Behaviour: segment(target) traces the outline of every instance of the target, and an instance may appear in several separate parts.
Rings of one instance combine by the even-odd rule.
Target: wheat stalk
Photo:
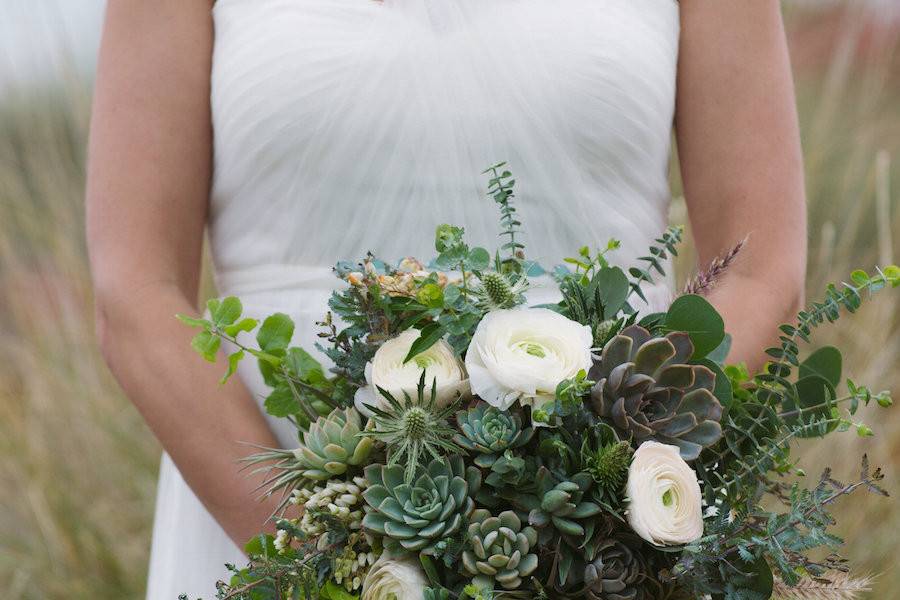
[[[804,578],[796,586],[789,586],[780,579],[776,578],[774,586],[773,597],[778,600],[858,600],[864,592],[870,591],[873,580],[872,576],[851,577],[848,573],[838,572],[833,572],[821,579]]]
[[[706,267],[698,272],[688,281],[683,290],[683,294],[693,294],[704,295],[710,291],[715,286],[743,249],[748,241],[748,236],[743,239],[726,253],[713,259]]]

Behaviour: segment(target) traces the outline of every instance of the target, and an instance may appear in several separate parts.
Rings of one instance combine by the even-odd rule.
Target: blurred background
[[[131,599],[142,598],[160,448],[108,373],[94,344],[91,294],[83,231],[85,151],[94,65],[103,10],[102,0],[0,0],[0,587],[4,599]],[[844,280],[852,269],[897,262],[900,238],[900,0],[795,0],[785,5],[805,146],[810,223],[809,298],[816,299],[827,282]],[[900,312],[896,296],[884,295],[857,315],[821,332],[816,343],[836,343],[846,350],[846,374],[879,390],[889,388],[900,396]],[[846,552],[857,571],[879,574],[871,598],[895,598],[900,580],[894,559],[900,552],[900,502],[859,495],[840,508],[838,532],[847,538]],[[876,437],[863,440],[848,432],[826,443],[808,442],[801,449],[810,478],[824,465],[832,465],[838,478],[857,472],[857,456],[866,451],[874,463],[886,467],[887,487],[900,496],[900,414],[867,412]],[[682,279],[693,269],[689,248],[678,265]],[[683,202],[675,202],[672,220],[684,222]]]

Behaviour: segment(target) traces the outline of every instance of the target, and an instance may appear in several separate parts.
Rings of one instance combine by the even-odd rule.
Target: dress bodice
[[[327,268],[338,260],[362,258],[368,250],[389,261],[408,255],[431,259],[434,226],[446,222],[465,226],[470,244],[494,248],[498,243],[498,207],[485,194],[484,168],[504,159],[517,177],[517,200],[528,257],[551,267],[583,244],[604,245],[611,236],[623,242],[613,261],[630,264],[665,227],[669,200],[667,172],[674,105],[679,26],[677,1],[673,0],[221,0],[214,6],[215,36],[212,87],[215,162],[209,233],[220,286],[235,294],[253,280],[266,279],[266,286],[287,286],[296,269]]]

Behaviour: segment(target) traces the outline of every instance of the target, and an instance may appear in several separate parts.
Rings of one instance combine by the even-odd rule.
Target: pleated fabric
[[[329,293],[339,283],[329,272],[335,261],[359,259],[369,250],[389,262],[411,254],[427,262],[434,255],[433,232],[441,222],[464,226],[470,245],[498,246],[498,209],[486,193],[485,167],[506,160],[516,177],[517,201],[527,256],[550,268],[585,244],[602,247],[613,237],[623,246],[610,257],[614,263],[630,265],[666,227],[670,195],[667,176],[674,105],[679,23],[678,2],[670,0],[221,0],[214,7],[216,34],[212,79],[215,168],[208,229],[220,293],[241,295],[251,315],[283,310],[298,322],[294,341],[312,349]],[[181,593],[213,599],[215,581],[225,575],[224,562],[240,563],[241,555],[187,487],[170,460],[163,458],[147,598],[173,600]],[[267,391],[249,361],[238,373],[260,400]],[[647,290],[655,309],[665,305],[666,288]],[[296,441],[290,429],[274,423],[280,441],[288,446]],[[553,296],[552,290],[537,290],[541,301]]]

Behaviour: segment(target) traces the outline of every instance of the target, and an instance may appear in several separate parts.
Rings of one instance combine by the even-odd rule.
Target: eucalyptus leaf
[[[485,249],[480,247],[476,247],[471,249],[468,254],[467,261],[467,265],[468,269],[478,271],[484,270],[488,268],[491,260],[489,252]]]
[[[725,373],[720,365],[709,358],[698,360],[697,364],[705,366],[711,370],[716,376],[713,393],[722,406],[727,410],[731,408],[734,398],[731,381]]]
[[[630,284],[626,275],[619,267],[608,267],[599,269],[590,285],[599,289],[600,299],[603,305],[603,319],[613,319],[623,307],[630,293]]]
[[[688,333],[694,345],[694,352],[693,356],[695,360],[705,357],[719,346],[725,338],[724,322],[722,318],[707,300],[697,295],[685,295],[676,299],[670,307],[663,321],[663,326],[669,331],[682,331]]]
[[[732,339],[731,335],[726,333],[721,343],[711,352],[707,356],[708,359],[721,366],[725,364],[732,345]]]
[[[801,364],[799,370],[799,375],[801,378],[813,375],[818,375],[829,381],[833,388],[837,388],[840,384],[842,377],[842,356],[840,350],[833,346],[824,346],[815,351],[805,360]]]
[[[800,422],[809,422],[811,418],[822,420],[833,417],[836,411],[831,403],[835,397],[835,389],[831,382],[820,375],[814,374],[799,379],[795,385],[797,400],[796,404],[790,398],[783,402],[782,408],[785,412],[803,408],[806,412],[801,417],[793,416],[784,418],[786,422],[792,426]],[[814,437],[820,437],[820,432],[817,428],[813,428],[808,431],[804,430],[797,436],[807,438]],[[835,422],[829,424],[823,433],[831,432],[839,425]]]

